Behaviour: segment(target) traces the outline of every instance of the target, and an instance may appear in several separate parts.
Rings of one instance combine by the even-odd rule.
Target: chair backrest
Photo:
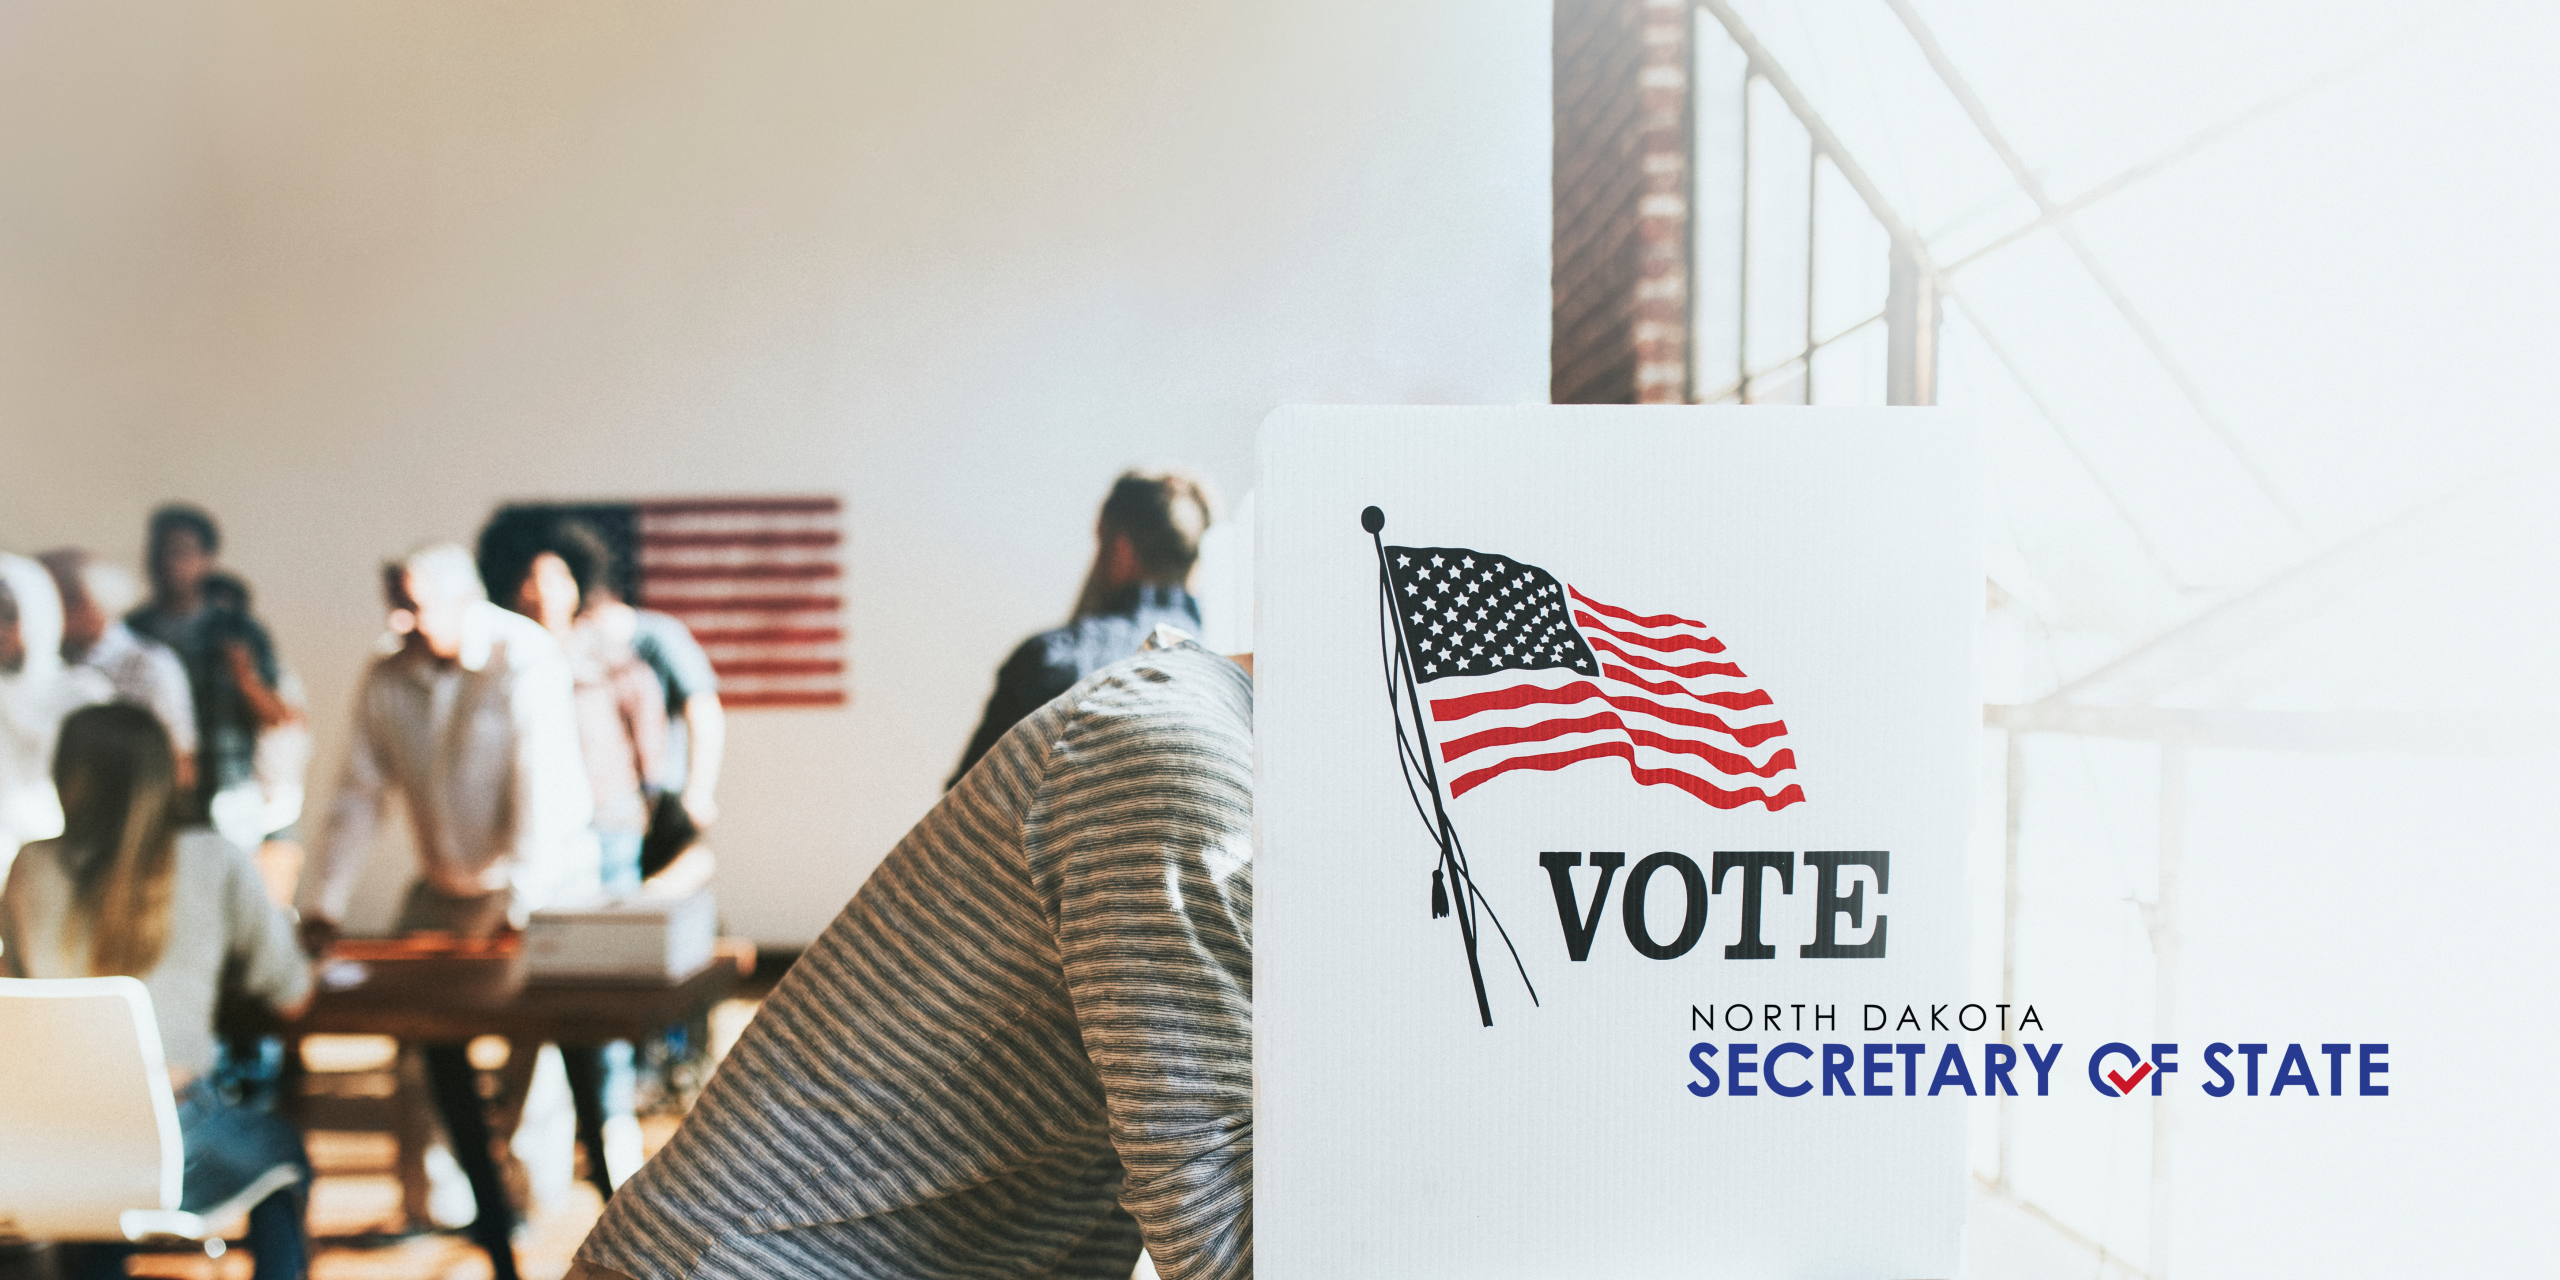
[[[182,1200],[183,1145],[148,990],[137,978],[119,976],[55,980],[0,979],[0,1236],[61,1240],[119,1240],[127,1238],[122,1215],[129,1210],[177,1210]]]

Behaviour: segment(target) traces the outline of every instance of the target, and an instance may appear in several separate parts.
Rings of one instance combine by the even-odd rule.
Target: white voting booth
[[[1965,933],[1961,884],[1980,703],[1972,687],[1972,630],[1981,602],[1969,433],[1937,411],[1584,407],[1282,409],[1264,424],[1257,497],[1256,1256],[1265,1280],[1329,1277],[1917,1277],[1955,1274],[1965,1207],[1964,1098],[1904,1089],[1904,1059],[1871,1080],[1866,1045],[1925,1037],[1862,1030],[1862,1008],[1957,1000]]]

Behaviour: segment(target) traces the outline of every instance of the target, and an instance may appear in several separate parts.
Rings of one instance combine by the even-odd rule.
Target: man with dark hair
[[[217,570],[221,536],[211,514],[191,505],[171,502],[154,511],[149,519],[145,566],[151,580],[151,599],[124,619],[133,632],[173,649],[184,666],[195,704],[197,755],[193,816],[201,819],[211,811],[213,797],[228,788],[254,783],[258,733],[281,723],[282,701],[275,696],[282,675],[270,635],[253,617],[207,607],[203,585]]]
[[[1200,628],[1199,607],[1187,589],[1203,535],[1214,520],[1214,502],[1204,481],[1177,470],[1130,470],[1116,479],[1097,521],[1097,552],[1070,623],[1026,639],[1003,664],[981,721],[947,787],[956,785],[1013,725],[1091,673],[1130,655],[1159,624],[1194,632]]]

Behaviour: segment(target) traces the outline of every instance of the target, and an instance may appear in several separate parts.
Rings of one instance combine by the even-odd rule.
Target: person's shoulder
[[[661,611],[633,606],[631,610],[634,630],[633,645],[671,645],[696,643],[691,630],[683,621],[671,614]]]
[[[682,686],[685,693],[706,692],[717,681],[707,654],[688,625],[673,615],[658,611],[633,608],[632,648],[662,679]]]
[[[1096,670],[1045,709],[1059,718],[1061,736],[1071,737],[1137,721],[1165,730],[1193,728],[1251,737],[1252,679],[1234,662],[1208,650],[1172,627],[1159,627],[1137,653]]]
[[[396,643],[394,637],[386,636],[368,652],[358,679],[358,689],[361,696],[398,676],[416,660],[406,646]]]
[[[1044,662],[1063,652],[1070,651],[1087,632],[1090,619],[1080,619],[1038,632],[1026,638],[1014,651],[1015,659],[1034,654]]]
[[[1065,690],[1084,674],[1074,659],[1081,634],[1076,623],[1034,633],[1016,645],[999,669],[999,682],[1019,693],[1038,692],[1030,701],[1034,706]]]
[[[238,869],[245,869],[254,875],[256,871],[254,856],[215,829],[208,827],[185,827],[176,832],[174,844],[182,878],[221,878]]]
[[[174,648],[156,637],[139,632],[128,626],[119,626],[124,643],[128,643],[143,663],[164,672],[172,670],[184,675],[184,660]]]
[[[484,602],[475,606],[474,625],[482,630],[494,653],[511,670],[529,670],[555,667],[565,670],[569,664],[568,652],[551,633],[529,618],[494,604]]]
[[[79,707],[115,701],[118,695],[114,682],[107,672],[85,664],[68,664],[61,668],[61,685],[63,689],[64,714]]]
[[[25,887],[41,877],[62,877],[58,851],[61,840],[57,837],[27,843],[19,849],[7,868],[4,887],[0,887],[0,892],[13,896],[25,892]]]

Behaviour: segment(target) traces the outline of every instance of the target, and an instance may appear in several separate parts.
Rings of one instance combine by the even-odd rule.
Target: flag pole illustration
[[[1504,928],[1469,875],[1463,847],[1445,810],[1410,655],[1412,650],[1394,599],[1394,587],[1382,538],[1384,513],[1374,505],[1362,511],[1361,525],[1371,536],[1378,555],[1382,654],[1389,702],[1397,728],[1399,762],[1419,813],[1422,793],[1429,794],[1429,811],[1423,815],[1439,847],[1439,866],[1433,871],[1431,900],[1434,919],[1453,914],[1447,887],[1456,885],[1459,895],[1455,911],[1482,1026],[1493,1026],[1479,952],[1479,909],[1500,934],[1535,1005],[1537,995]],[[1410,737],[1407,731],[1407,703],[1410,708]]]
[[[1635,785],[1670,787],[1720,811],[1756,805],[1771,813],[1805,801],[1793,748],[1783,744],[1789,727],[1767,710],[1773,703],[1702,621],[1670,613],[1646,614],[1604,602],[1547,570],[1509,557],[1463,547],[1389,546],[1383,542],[1384,513],[1373,505],[1361,514],[1378,556],[1382,660],[1406,787],[1441,852],[1433,878],[1433,917],[1451,914],[1451,889],[1480,1016],[1492,1025],[1479,955],[1484,922],[1512,942],[1476,885],[1447,806],[1479,787],[1515,773],[1553,772],[1596,761],[1619,761]],[[1436,722],[1445,734],[1435,747],[1429,727]],[[1423,684],[1440,691],[1425,706]]]

